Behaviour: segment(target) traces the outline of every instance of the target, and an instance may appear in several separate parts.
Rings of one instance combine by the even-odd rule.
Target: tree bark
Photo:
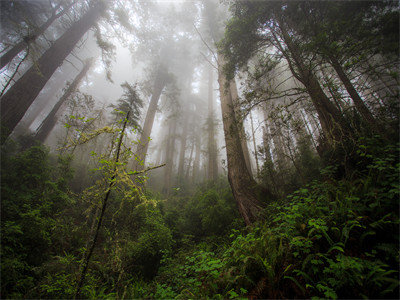
[[[292,59],[286,55],[290,67],[293,74],[305,87],[318,114],[322,129],[329,144],[333,145],[337,142],[341,141],[344,135],[350,134],[350,130],[339,110],[332,104],[322,89],[316,77],[310,69],[306,66],[302,60],[298,46],[294,43],[281,22],[280,30],[281,29],[283,39],[292,57]],[[293,68],[293,64],[297,67],[297,73]],[[276,41],[279,45],[279,41],[275,38]],[[284,49],[282,52],[285,53]]]
[[[244,120],[241,115],[240,108],[238,93],[236,84],[235,79],[234,79],[229,82],[230,88],[230,94],[231,100],[235,114],[236,121],[238,122],[237,126],[239,130],[239,134],[241,142],[242,148],[243,153],[247,168],[248,168],[250,174],[252,174],[252,169],[251,164],[250,153],[248,148],[247,139],[243,124]]]
[[[194,147],[195,144],[193,140],[191,144],[191,148],[188,164],[186,171],[186,178],[189,178],[191,166],[192,161],[193,157]]]
[[[54,127],[57,121],[57,113],[61,107],[64,103],[77,88],[79,84],[82,79],[86,74],[90,68],[94,60],[90,60],[86,62],[86,63],[80,73],[76,76],[74,80],[69,86],[61,98],[56,103],[53,108],[38,128],[35,138],[44,143],[44,142]]]
[[[196,135],[195,142],[195,148],[196,152],[194,161],[193,166],[193,170],[192,179],[193,183],[197,182],[200,176],[200,169],[201,151],[201,137],[200,135]]]
[[[176,128],[177,122],[175,117],[171,117],[173,118],[170,121],[169,128],[169,132],[166,150],[166,159],[165,164],[166,162],[164,181],[163,193],[168,194],[169,194],[170,191],[172,186],[172,174],[173,168],[174,154],[175,146]]]
[[[182,182],[184,171],[185,156],[186,150],[187,135],[188,123],[188,119],[187,115],[185,116],[184,117],[182,130],[181,139],[180,137],[181,143],[179,160],[178,169],[178,180]]]
[[[256,164],[257,175],[261,174],[260,173],[260,171],[258,159],[258,153],[256,144],[255,135],[254,125],[253,122],[252,113],[250,112],[251,129],[252,133],[252,137],[254,152]]]
[[[9,63],[10,63],[13,58],[26,48],[41,35],[45,32],[54,21],[62,16],[74,5],[76,1],[74,1],[64,8],[60,13],[56,14],[56,12],[60,5],[55,7],[51,16],[46,22],[34,31],[34,33],[28,36],[24,37],[22,41],[21,41],[15,45],[3,55],[1,56],[0,61],[0,70]]]
[[[353,101],[356,108],[361,115],[364,119],[371,127],[375,132],[379,133],[384,134],[382,128],[378,126],[378,124],[376,120],[356,90],[337,59],[333,56],[330,56],[329,58],[332,65],[339,77],[346,89]]]
[[[42,112],[45,107],[53,102],[57,92],[61,90],[69,76],[64,75],[73,75],[73,72],[66,72],[69,74],[65,74],[62,72],[59,72],[64,74],[56,74],[52,76],[57,78],[55,78],[54,82],[50,83],[53,78],[52,77],[46,85],[52,84],[51,85],[48,90],[43,89],[35,100],[34,104],[30,106],[23,118],[16,128],[17,129],[21,125],[27,129],[31,126],[33,122],[37,119]]]
[[[270,145],[270,139],[269,135],[267,131],[267,125],[266,123],[263,127],[262,125],[263,137],[263,145],[264,151],[265,153],[264,158],[266,162],[271,162],[271,164],[273,160],[272,159]]]
[[[146,156],[150,139],[152,129],[154,122],[156,112],[161,93],[166,84],[166,76],[167,76],[165,68],[163,66],[159,66],[154,84],[153,89],[152,95],[146,115],[143,127],[138,146],[135,154],[134,169],[137,171],[143,170],[145,165]]]
[[[228,168],[228,177],[233,193],[235,199],[238,205],[239,211],[244,220],[246,225],[250,225],[258,219],[261,206],[254,191],[256,184],[246,165],[245,159],[242,147],[240,135],[232,98],[230,85],[223,71],[223,67],[225,63],[223,55],[219,52],[218,57],[218,79],[220,92],[221,102],[222,117],[225,137]]]
[[[100,17],[102,12],[105,8],[101,1],[94,6],[92,6],[86,14],[78,21],[71,26],[41,57],[36,64],[31,67],[3,96],[0,100],[1,104],[1,117],[2,125],[8,130],[7,137],[13,131],[15,127],[22,118],[29,107],[58,67],[62,64],[65,59],[71,52],[82,37],[96,22]]]
[[[213,106],[214,102],[213,95],[213,69],[211,65],[209,66],[208,83],[208,179],[214,181],[218,178],[217,152],[216,145],[215,137],[214,118],[214,110]]]

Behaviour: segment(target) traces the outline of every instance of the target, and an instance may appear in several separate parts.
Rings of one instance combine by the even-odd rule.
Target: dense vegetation
[[[6,81],[2,94],[1,181],[1,299],[165,299],[310,298],[317,299],[364,298],[399,299],[399,228],[400,166],[398,68],[398,4],[391,1],[321,2],[313,1],[226,1],[230,15],[215,2],[209,0],[186,6],[184,20],[177,22],[173,9],[164,15],[151,6],[154,17],[163,16],[179,34],[170,37],[162,22],[148,19],[147,5],[127,1],[126,11],[139,14],[132,24],[117,1],[56,1],[59,5],[46,9],[29,1],[20,3],[22,8],[36,12],[25,17],[16,12],[14,5],[2,3],[2,10],[10,13],[6,36],[0,45],[7,50],[30,28],[24,17],[35,23],[47,18],[53,22],[66,14],[72,21],[64,29],[54,28],[56,45],[73,30],[78,30],[70,49],[92,25],[97,28],[93,38],[101,49],[105,74],[109,78],[113,47],[102,30],[119,26],[116,34],[134,34],[146,49],[136,45],[135,54],[147,63],[146,80],[131,84],[124,79],[119,99],[106,107],[96,105],[98,95],[92,95],[79,84],[94,61],[80,60],[83,66],[73,81],[67,85],[34,132],[30,131],[27,118],[40,119],[35,98],[38,82],[51,73],[37,74],[37,68],[44,70],[53,45],[24,69],[29,78]],[[194,43],[207,53],[205,66],[198,62],[191,47]],[[214,74],[218,76],[220,111],[214,108]],[[162,114],[157,138],[151,137],[156,112]],[[36,35],[26,41],[24,63]],[[218,149],[218,130],[224,131],[223,147]],[[8,60],[3,71],[9,78],[13,67]],[[201,29],[191,28],[197,18],[202,20]],[[51,88],[46,88],[43,98],[51,98]],[[204,108],[201,98],[208,98],[208,109]],[[21,32],[13,32],[12,19]],[[87,79],[87,89],[97,81]],[[240,88],[236,86],[235,76],[240,78]],[[256,129],[252,119],[261,120]],[[227,154],[217,161],[221,150]],[[195,79],[200,73],[207,79]],[[90,23],[78,25],[84,19]],[[73,14],[66,13],[74,6]]]
[[[95,298],[115,297],[128,299],[137,298],[232,298],[248,296],[263,298],[321,297],[326,298],[395,298],[398,292],[398,265],[399,221],[398,210],[399,188],[399,146],[382,144],[375,138],[361,138],[357,153],[363,158],[355,178],[335,178],[335,164],[321,169],[322,179],[313,181],[280,200],[267,203],[263,213],[263,220],[245,229],[236,210],[231,192],[225,179],[200,185],[190,194],[177,191],[167,199],[157,194],[142,195],[126,187],[119,189],[113,194],[95,255],[82,290],[82,297]],[[2,152],[2,296],[6,298],[73,298],[83,252],[87,246],[87,233],[93,231],[93,211],[97,205],[95,196],[101,189],[90,188],[77,196],[67,186],[73,177],[69,157],[53,157],[43,146],[37,145],[17,154]]]

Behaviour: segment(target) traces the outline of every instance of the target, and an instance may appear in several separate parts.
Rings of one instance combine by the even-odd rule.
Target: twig
[[[167,165],[166,164],[165,162],[164,164],[152,167],[150,167],[144,170],[140,171],[135,171],[131,174],[128,175],[135,175],[147,172],[151,170],[156,169]]]
[[[79,280],[74,297],[75,300],[79,297],[81,289],[83,285],[85,277],[92,254],[96,244],[98,235],[101,227],[102,222],[106,208],[109,196],[113,187],[114,186],[117,172],[117,167],[119,160],[121,146],[123,137],[129,117],[130,111],[126,115],[125,121],[122,128],[117,147],[117,151],[115,157],[115,165],[113,174],[111,178],[110,177],[110,182],[103,201],[101,211],[97,225],[95,234],[93,238],[91,246],[85,259],[83,263],[82,271]]]
[[[219,69],[208,59],[204,53],[200,52],[200,53],[209,64],[217,70]]]
[[[193,25],[194,27],[199,36],[202,41],[210,51],[212,54],[216,62],[217,61],[218,61],[214,52],[210,47],[205,41],[195,25],[194,23]]]
[[[0,97],[4,94],[9,85],[10,85],[11,81],[13,81],[15,76],[18,72],[19,68],[21,65],[25,60],[28,56],[29,55],[29,51],[30,47],[28,45],[27,50],[25,55],[22,59],[18,64],[15,70],[12,75],[3,88],[0,94]]]

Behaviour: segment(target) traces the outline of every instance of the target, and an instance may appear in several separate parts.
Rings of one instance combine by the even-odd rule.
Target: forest
[[[0,4],[1,206],[1,299],[391,299],[399,299],[399,201],[400,197],[399,88],[399,2],[394,0],[315,1],[308,0],[1,0]]]

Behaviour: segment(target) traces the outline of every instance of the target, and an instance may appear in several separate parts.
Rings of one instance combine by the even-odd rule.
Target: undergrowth
[[[377,144],[373,139],[361,139],[357,154],[361,158],[357,170],[351,178],[336,179],[336,165],[322,169],[320,180],[315,180],[279,201],[270,202],[263,212],[264,219],[253,226],[245,228],[237,213],[227,182],[223,180],[198,186],[195,194],[189,195],[178,192],[166,199],[159,195],[134,196],[122,186],[112,195],[108,215],[82,291],[82,297],[92,299],[136,299],[140,298],[165,299],[211,298],[215,299],[258,298],[398,298],[399,288],[399,146]],[[72,298],[95,211],[98,191],[93,188],[78,196],[69,190],[66,185],[72,176],[68,158],[52,158],[43,147],[35,146],[18,155],[2,154],[9,159],[2,161],[2,191],[2,298]]]

